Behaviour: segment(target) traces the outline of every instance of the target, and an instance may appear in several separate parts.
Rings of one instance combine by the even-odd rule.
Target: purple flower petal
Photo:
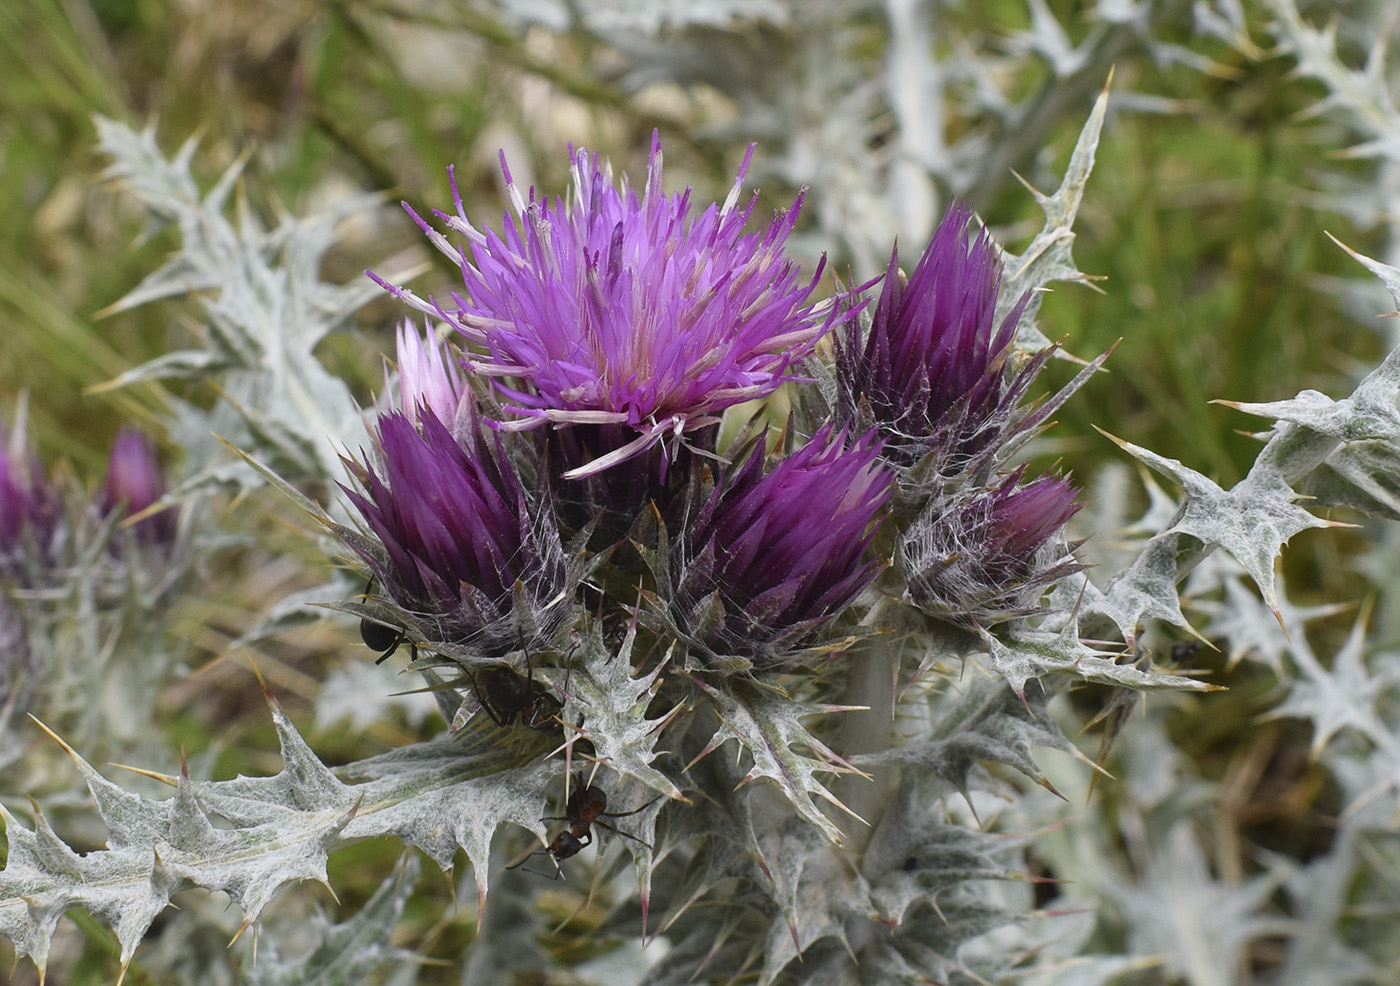
[[[463,404],[462,397],[466,391],[460,368],[453,359],[445,358],[442,345],[436,340],[430,325],[427,329],[426,341],[406,319],[397,330],[397,365],[400,389],[399,410],[416,422],[419,418],[419,408],[425,408],[442,423],[452,427],[458,415],[459,405]],[[386,390],[389,383],[386,369]]]
[[[517,643],[514,629],[504,625],[514,602],[514,587],[520,582],[536,600],[553,600],[565,582],[564,562],[554,529],[536,523],[536,511],[498,437],[474,434],[461,443],[426,405],[419,405],[418,424],[400,411],[380,415],[378,433],[382,462],[381,472],[350,463],[362,489],[342,488],[385,550],[383,559],[353,544],[399,606],[432,619],[440,639],[456,643],[478,642],[486,634],[488,648],[499,645],[507,649]]]
[[[63,511],[60,497],[49,486],[37,455],[29,445],[23,424],[10,429],[0,428],[0,510],[0,576],[14,576],[29,584],[55,564],[55,542],[59,535]]]

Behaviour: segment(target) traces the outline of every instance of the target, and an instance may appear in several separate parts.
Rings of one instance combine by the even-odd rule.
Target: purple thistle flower
[[[54,568],[62,535],[63,508],[59,496],[49,487],[38,457],[29,444],[21,410],[21,421],[12,429],[0,428],[0,573],[0,577],[17,577],[25,584],[34,584],[42,579],[42,574]]]
[[[895,248],[868,330],[852,320],[837,345],[838,405],[843,421],[873,421],[886,443],[886,457],[902,465],[909,466],[937,450],[948,474],[955,473],[970,458],[997,440],[1043,360],[1035,362],[1010,382],[1004,372],[1018,322],[1030,295],[1022,298],[997,329],[993,324],[1001,273],[996,247],[984,229],[968,244],[971,208],[956,202],[948,210],[906,284],[900,272]]]
[[[1019,487],[1020,469],[998,487],[978,491],[958,505],[935,504],[918,519],[907,534],[902,547],[908,598],[927,614],[957,622],[985,626],[1034,612],[1040,596],[1052,583],[1084,567],[1074,559],[1060,532],[1081,505],[1073,501],[1077,492],[1067,479],[1046,477]]]
[[[124,516],[139,514],[159,501],[167,491],[166,479],[159,465],[154,444],[148,436],[133,428],[121,428],[114,440],[105,481],[97,497],[96,507],[104,518],[119,510]],[[175,539],[177,518],[174,510],[166,509],[139,520],[130,527],[138,541],[149,546],[170,545]]]
[[[402,412],[381,415],[378,432],[381,472],[347,461],[363,492],[342,487],[383,546],[382,557],[355,541],[350,541],[400,608],[428,617],[439,640],[504,652],[517,644],[521,627],[509,622],[517,581],[543,611],[566,583],[563,553],[552,525],[535,523],[538,512],[529,499],[497,436],[487,439],[474,430],[465,443],[459,442],[430,410],[420,407],[419,428]]]
[[[890,499],[893,475],[879,460],[880,446],[869,434],[846,449],[846,430],[836,431],[827,423],[805,444],[764,475],[765,449],[761,439],[748,459],[720,482],[679,537],[672,566],[679,576],[673,600],[684,629],[714,655],[739,655],[762,667],[783,664],[815,628],[839,615],[884,567],[880,562],[863,560],[878,528],[877,518]]]
[[[501,158],[517,219],[506,218],[502,234],[478,231],[467,219],[453,180],[456,215],[436,214],[468,243],[457,248],[409,209],[436,247],[460,266],[466,293],[452,295],[455,307],[445,307],[374,278],[413,307],[454,324],[473,346],[469,368],[492,378],[511,417],[503,426],[513,430],[576,425],[612,426],[613,447],[565,470],[569,479],[592,475],[640,454],[671,436],[678,447],[697,430],[714,424],[725,407],[772,394],[812,350],[817,340],[842,317],[834,305],[807,303],[824,265],[807,281],[781,250],[798,217],[802,196],[774,217],[763,233],[744,233],[757,196],[743,209],[735,208],[754,148],[749,149],[727,200],[693,216],[689,189],[675,196],[662,193],[662,154],[654,134],[646,185],[641,194],[614,186],[609,169],[581,148],[574,152],[572,197],[523,200]]]

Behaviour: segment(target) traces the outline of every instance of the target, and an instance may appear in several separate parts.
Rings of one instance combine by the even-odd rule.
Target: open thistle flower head
[[[0,425],[0,486],[0,577],[15,577],[25,584],[32,584],[55,566],[63,525],[62,499],[48,484],[38,457],[29,444],[22,409],[19,423],[9,430]]]
[[[567,198],[522,198],[501,158],[517,218],[507,217],[502,232],[480,231],[467,219],[454,185],[457,213],[437,215],[467,242],[459,248],[414,214],[434,244],[460,266],[465,288],[449,305],[420,299],[404,289],[379,282],[410,304],[457,327],[470,345],[469,368],[494,379],[511,429],[580,425],[613,425],[614,447],[564,471],[568,479],[594,474],[670,439],[674,445],[712,424],[726,407],[773,393],[840,316],[835,305],[808,303],[822,267],[808,280],[782,251],[800,210],[801,196],[760,232],[744,232],[757,198],[741,209],[736,206],[752,152],[751,146],[727,200],[694,213],[689,189],[673,196],[662,192],[662,154],[654,136],[646,185],[641,192],[614,185],[609,168],[580,148],[573,153],[573,193]]]
[[[137,515],[158,502],[167,493],[167,483],[157,459],[155,446],[148,436],[133,428],[123,428],[117,433],[110,456],[107,475],[97,498],[97,508],[104,518],[119,510],[123,516]],[[138,542],[150,546],[170,544],[174,542],[177,519],[174,510],[166,509],[143,518],[132,525],[132,530]]]
[[[1034,612],[1041,595],[1056,581],[1083,568],[1074,558],[1061,532],[1080,505],[1074,501],[1076,491],[1066,478],[1045,477],[1021,486],[1019,470],[997,487],[960,496],[961,503],[934,503],[913,525],[901,545],[909,599],[928,614],[954,622],[986,626]]]
[[[892,473],[881,463],[879,443],[869,434],[846,448],[847,432],[826,424],[805,444],[764,474],[765,450],[761,440],[746,460],[721,480],[676,541],[672,566],[677,582],[671,606],[681,629],[719,662],[736,657],[761,668],[780,666],[799,650],[815,629],[840,614],[883,568],[866,556],[891,493]]]
[[[465,442],[457,440],[436,415],[420,406],[418,426],[402,411],[381,415],[378,430],[380,471],[347,461],[362,491],[343,488],[383,548],[383,556],[351,541],[395,602],[406,611],[420,615],[438,640],[477,647],[484,653],[503,652],[517,645],[522,624],[511,621],[517,583],[539,607],[523,624],[533,628],[549,622],[541,616],[565,585],[566,568],[556,532],[546,523],[537,523],[541,509],[528,498],[498,436],[473,432]]]
[[[993,324],[1001,273],[996,247],[984,229],[969,243],[970,207],[952,204],[907,282],[900,273],[896,247],[868,328],[852,320],[837,343],[838,404],[844,420],[872,420],[885,440],[887,458],[908,466],[933,451],[955,462],[970,457],[995,440],[1030,381],[1008,382],[1004,369],[1027,295],[996,328]]]

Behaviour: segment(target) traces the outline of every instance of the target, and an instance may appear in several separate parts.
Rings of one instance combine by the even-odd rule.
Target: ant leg
[[[474,673],[469,671],[468,675],[472,682],[474,692],[478,700],[480,706],[497,727],[504,728],[507,724],[503,719],[491,706],[486,696],[481,689]]]
[[[616,818],[625,817],[638,814],[661,799],[662,795],[658,795],[638,808],[623,812],[602,812],[600,816]]]
[[[600,826],[618,835],[628,839],[650,850],[654,850],[655,846],[600,819],[596,819],[593,824]]]
[[[375,661],[375,665],[381,665],[395,653],[403,641],[403,637],[401,634],[393,643],[388,650],[384,651]]]
[[[512,863],[508,864],[504,869],[511,870],[523,867],[525,871],[554,880],[563,879],[563,872],[557,860],[547,848],[533,850]],[[541,854],[549,856],[555,867],[555,874],[549,874],[523,865],[533,857]]]
[[[643,811],[661,799],[661,794],[637,808],[623,812],[611,812],[603,811],[594,819],[593,823],[654,851],[654,846],[635,836],[622,830],[615,826],[603,821],[603,817],[612,818],[620,818],[635,815]]]

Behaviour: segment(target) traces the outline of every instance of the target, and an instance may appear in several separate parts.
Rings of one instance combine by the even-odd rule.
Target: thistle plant
[[[953,209],[905,287],[885,285],[873,313],[859,289],[814,302],[821,266],[808,278],[781,252],[796,210],[779,212],[761,235],[744,232],[755,205],[735,211],[747,159],[727,201],[690,215],[690,193],[664,194],[656,140],[643,194],[618,189],[597,159],[575,151],[573,196],[552,202],[513,193],[519,214],[500,234],[479,232],[460,202],[445,222],[464,247],[421,224],[466,280],[450,308],[384,282],[392,294],[452,327],[455,346],[399,330],[399,396],[377,413],[371,449],[346,461],[354,485],[341,487],[360,523],[346,526],[265,469],[350,549],[382,592],[338,606],[405,637],[456,736],[389,754],[383,767],[326,771],[279,716],[289,771],[262,797],[303,805],[292,827],[235,809],[219,784],[175,780],[183,806],[159,831],[204,827],[207,812],[239,816],[259,843],[259,876],[214,877],[219,850],[167,831],[169,874],[143,888],[139,913],[154,916],[171,888],[188,883],[230,890],[244,907],[246,928],[282,883],[323,873],[325,853],[347,839],[393,833],[446,865],[457,845],[472,859],[480,907],[489,909],[490,845],[507,820],[534,832],[561,865],[625,816],[624,844],[639,872],[641,935],[669,934],[676,945],[653,977],[693,976],[706,962],[693,943],[719,930],[726,900],[743,899],[750,919],[723,957],[736,970],[762,961],[762,979],[851,976],[850,956],[823,943],[832,936],[856,943],[858,963],[892,969],[914,961],[949,975],[962,940],[1009,920],[970,884],[941,877],[950,851],[977,857],[968,879],[1008,879],[1016,872],[977,834],[907,816],[942,783],[911,767],[865,819],[840,799],[831,778],[871,783],[839,746],[847,692],[865,685],[850,663],[896,625],[922,644],[872,650],[893,660],[881,672],[912,682],[977,637],[940,632],[928,616],[974,627],[1041,616],[1037,602],[1056,581],[1077,570],[1061,530],[1074,511],[1067,482],[999,472],[1043,417],[1019,402],[1045,355],[1012,372],[1012,341],[1023,303],[991,331],[1000,270],[986,234],[967,246],[969,213]],[[805,374],[836,381],[832,413],[802,434],[824,400],[817,391],[773,434],[740,419],[737,433],[720,425],[744,403],[812,382]],[[154,822],[155,802],[117,800],[106,810],[109,824],[131,833]],[[50,932],[15,913],[6,926],[26,953],[43,964]],[[1015,715],[989,721],[990,739],[1012,748],[1044,731]],[[133,476],[116,470],[108,499],[151,502]],[[11,863],[46,871],[54,862],[21,835]],[[550,800],[565,808],[569,840],[547,838],[541,825]],[[545,742],[503,741],[518,708]],[[423,789],[420,756],[461,762]],[[396,787],[367,812],[363,784],[393,774]],[[143,840],[125,838],[92,865],[113,866]],[[938,932],[939,954],[922,954],[924,936],[951,913],[962,917]],[[118,930],[127,959],[145,926],[124,920]],[[1137,670],[1139,682],[1191,688],[1191,680]],[[835,356],[821,342],[833,329],[845,333]],[[950,523],[957,548],[934,556]],[[865,741],[860,752],[873,767],[882,753]],[[1039,777],[1020,753],[1006,762]],[[443,827],[442,797],[459,802]],[[953,782],[967,790],[969,762]],[[1114,662],[1094,657],[1113,681]],[[529,850],[507,831],[503,845]],[[598,865],[621,865],[606,849]]]
[[[343,975],[476,984],[545,977],[569,982],[768,984],[1117,982],[1150,968],[1192,986],[1225,982],[1273,946],[1279,984],[1322,982],[1310,942],[1361,928],[1337,954],[1348,981],[1382,981],[1394,949],[1378,931],[1396,881],[1379,870],[1362,881],[1363,859],[1390,859],[1397,792],[1393,654],[1366,646],[1367,607],[1331,666],[1312,651],[1307,625],[1340,609],[1297,606],[1275,568],[1283,545],[1307,529],[1341,526],[1327,511],[1394,517],[1394,447],[1400,439],[1400,356],[1392,351],[1349,395],[1231,404],[1265,421],[1260,454],[1229,489],[1185,463],[1112,435],[1103,442],[1181,489],[1179,497],[1143,479],[1149,509],[1139,521],[1124,509],[1123,470],[1080,481],[1046,452],[1051,419],[1106,387],[1109,352],[1081,361],[1041,332],[1039,302],[1048,284],[1083,280],[1070,253],[1109,99],[1105,91],[1051,193],[1031,192],[1046,221],[1019,257],[969,205],[990,192],[971,161],[981,137],[954,146],[919,141],[910,108],[894,97],[899,162],[876,168],[868,139],[821,154],[813,189],[774,202],[743,187],[756,170],[791,174],[811,133],[800,117],[769,124],[778,152],[749,145],[721,201],[668,186],[654,133],[640,183],[616,178],[603,155],[570,147],[570,187],[560,196],[520,184],[499,156],[510,208],[499,227],[486,219],[475,186],[449,171],[449,208],[407,211],[449,269],[417,282],[382,265],[364,285],[321,282],[321,261],[334,241],[332,220],[224,216],[237,165],[205,195],[189,173],[190,153],[167,162],[149,135],[101,123],[105,149],[156,217],[183,231],[181,251],[116,308],[192,290],[204,316],[198,344],[123,374],[119,384],[174,378],[211,386],[213,406],[171,399],[169,477],[147,439],[121,432],[99,484],[54,480],[29,448],[21,414],[0,455],[0,766],[36,807],[0,797],[7,851],[0,871],[0,934],[42,973],[63,954],[63,915],[79,909],[110,925],[122,975],[133,965],[191,971],[188,956],[211,928],[240,943],[207,964],[229,982],[313,981]],[[183,591],[192,556],[224,562],[204,496],[278,494],[298,508],[307,549],[326,558],[319,588],[274,603],[246,640],[294,620],[337,619],[343,644],[358,621],[366,647],[337,645],[337,658],[372,672],[376,659],[399,674],[398,690],[427,693],[442,721],[367,757],[303,735],[262,683],[284,766],[270,777],[223,774],[210,758],[179,759],[138,736],[162,687],[186,676],[139,628]],[[1276,676],[1286,691],[1268,720],[1309,720],[1312,764],[1326,765],[1348,805],[1340,837],[1306,866],[1277,856],[1233,884],[1210,869],[1194,829],[1202,790],[1170,736],[1167,715],[1200,715],[1215,686],[1188,657],[1216,641],[1228,667],[1255,662]],[[374,292],[403,305],[382,390],[358,407],[316,349]],[[339,849],[379,839],[408,856],[356,916],[295,923],[301,884],[334,883],[327,863]],[[68,756],[107,828],[100,848],[71,819],[75,798],[47,785],[37,757]],[[924,210],[908,157],[954,197],[931,234],[901,235],[889,201]],[[1069,47],[1039,4],[1008,54],[1059,52],[1057,80],[1099,47]],[[855,192],[824,170],[864,152],[861,173],[885,203],[864,227],[838,223]],[[806,31],[838,16],[823,3],[791,12],[797,64],[821,68],[818,54],[851,39]],[[470,925],[446,973],[411,936],[424,926]],[[1316,37],[1286,10],[1275,23],[1321,78],[1335,61],[1316,51]],[[1118,777],[1097,776],[1074,729],[1092,718]],[[459,917],[445,895],[415,883],[419,854],[448,874]],[[238,906],[221,915],[185,892],[178,918],[161,919],[183,890],[220,891]],[[1006,135],[1025,105],[998,105],[1006,148],[986,150],[982,165],[1014,155]],[[353,704],[381,710],[392,686],[365,676]],[[98,758],[162,764],[118,785]],[[908,37],[890,38],[890,85],[914,59]],[[823,239],[854,267],[843,282],[812,245]],[[1400,305],[1400,271],[1363,257]],[[1200,14],[1216,35],[1230,35],[1229,4]],[[1098,42],[1134,35],[1102,11]],[[703,43],[682,23],[658,51]],[[1206,928],[1195,911],[1202,898],[1224,917]],[[81,714],[83,698],[132,714]],[[927,24],[890,3],[890,21]]]
[[[21,755],[25,746],[15,728],[25,714],[39,716],[95,748],[127,749],[139,735],[140,710],[153,702],[152,683],[159,679],[170,662],[156,636],[141,633],[132,614],[157,607],[166,599],[185,562],[177,536],[177,511],[158,508],[167,487],[151,440],[133,427],[120,430],[111,449],[106,477],[92,496],[67,477],[48,475],[26,433],[23,402],[0,459],[0,580],[5,592],[0,618],[6,644],[0,681],[5,697],[0,713],[0,764],[11,766]]]

